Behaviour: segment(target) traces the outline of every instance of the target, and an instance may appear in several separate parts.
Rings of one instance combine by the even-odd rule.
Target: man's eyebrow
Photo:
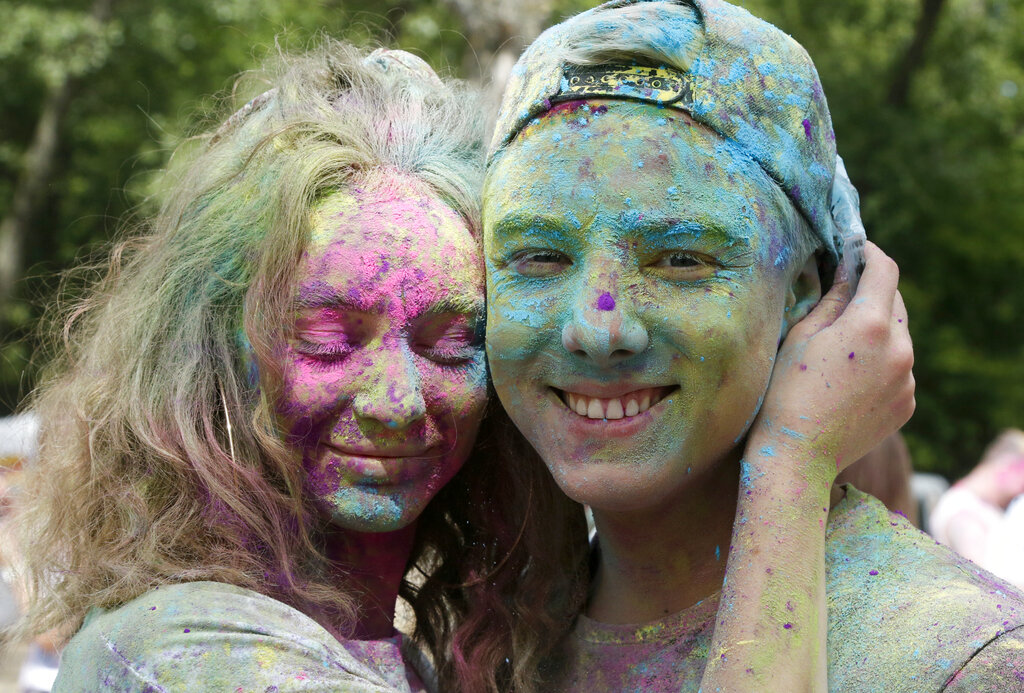
[[[493,224],[492,231],[495,236],[504,236],[532,231],[544,232],[557,230],[563,227],[564,223],[556,217],[544,215],[511,213],[500,218]]]
[[[737,233],[726,225],[713,221],[688,220],[647,218],[637,228],[649,234],[658,234],[667,239],[680,236],[696,239],[707,238],[730,245],[750,246],[750,240],[745,234]]]

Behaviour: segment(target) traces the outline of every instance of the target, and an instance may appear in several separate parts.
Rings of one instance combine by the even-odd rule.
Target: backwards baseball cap
[[[826,101],[814,64],[804,49],[783,31],[722,0],[613,0],[550,28],[534,41],[514,67],[500,108],[490,150],[490,160],[512,141],[524,126],[560,102],[601,98],[618,98],[652,103],[684,111],[723,138],[734,142],[778,184],[811,226],[823,249],[820,259],[823,278],[829,279],[851,234],[861,234],[853,243],[863,245],[863,231],[858,212],[840,229],[830,212],[837,162],[834,133]],[[842,191],[837,193],[846,211],[857,206],[856,192],[843,176]]]

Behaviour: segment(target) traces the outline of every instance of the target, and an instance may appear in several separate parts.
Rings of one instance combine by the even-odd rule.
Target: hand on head
[[[832,469],[819,469],[830,480],[908,421],[914,409],[913,352],[904,303],[897,287],[899,273],[896,264],[870,241],[865,248],[866,265],[855,295],[850,297],[848,282],[837,273],[836,282],[816,307],[790,330],[779,351],[769,388],[751,436],[766,436],[788,448],[806,446],[814,459],[835,461]]]

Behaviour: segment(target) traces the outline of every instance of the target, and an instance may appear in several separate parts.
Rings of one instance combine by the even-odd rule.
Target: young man
[[[499,115],[485,189],[485,249],[488,267],[488,354],[498,396],[568,496],[593,508],[598,533],[589,602],[566,643],[560,687],[572,690],[696,690],[702,681],[764,691],[767,675],[787,675],[773,690],[823,689],[826,660],[829,689],[862,691],[1017,690],[1024,675],[1024,596],[932,542],[871,498],[849,487],[829,513],[829,488],[838,471],[908,419],[913,407],[909,338],[894,265],[869,243],[864,277],[853,301],[816,306],[842,257],[844,234],[830,215],[837,157],[828,109],[813,64],[799,45],[779,30],[720,0],[673,2],[617,0],[568,20],[543,34],[517,63]],[[795,408],[779,379],[818,386]],[[828,649],[821,648],[827,590]],[[734,570],[722,588],[727,556]]]

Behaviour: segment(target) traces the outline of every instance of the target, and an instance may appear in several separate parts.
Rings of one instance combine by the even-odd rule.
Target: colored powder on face
[[[849,356],[848,354],[848,359],[854,359],[855,356],[855,352],[850,352]]]
[[[604,311],[609,311],[614,309],[616,304],[614,298],[609,293],[605,292],[599,298],[597,302],[597,309]]]

